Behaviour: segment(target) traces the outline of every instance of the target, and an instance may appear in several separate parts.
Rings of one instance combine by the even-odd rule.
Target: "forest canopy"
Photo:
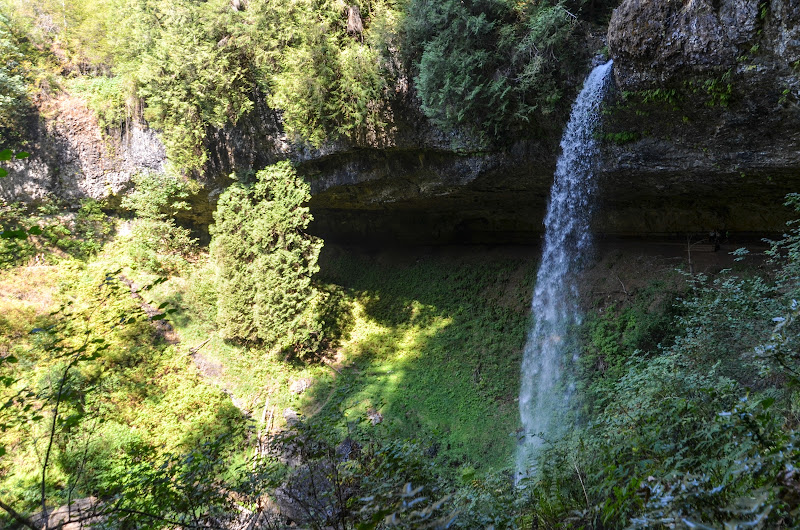
[[[23,95],[62,89],[84,96],[104,127],[116,128],[126,119],[143,119],[160,132],[172,164],[185,171],[200,170],[207,160],[206,138],[210,129],[233,125],[262,101],[280,111],[286,132],[295,140],[315,145],[344,140],[373,146],[387,140],[397,99],[411,97],[434,124],[446,131],[461,130],[481,142],[498,141],[559,108],[572,76],[581,74],[586,58],[582,41],[589,25],[606,17],[614,2],[480,0],[432,2],[425,0],[336,0],[283,2],[274,0],[173,0],[93,0],[24,2],[17,0],[0,0],[0,117],[23,111],[26,105]]]

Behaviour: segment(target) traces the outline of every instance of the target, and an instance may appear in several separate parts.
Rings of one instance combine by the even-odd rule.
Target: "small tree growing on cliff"
[[[255,185],[234,184],[221,195],[216,213],[211,252],[218,266],[218,285],[217,322],[224,337],[249,342],[261,342],[269,346],[283,349],[293,347],[297,350],[312,349],[318,345],[321,323],[319,317],[322,295],[312,282],[312,275],[318,271],[317,259],[323,242],[305,232],[312,217],[305,204],[310,198],[309,188],[288,162],[280,162],[257,173]]]

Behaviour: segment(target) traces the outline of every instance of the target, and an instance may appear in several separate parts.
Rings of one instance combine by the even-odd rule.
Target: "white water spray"
[[[558,159],[545,224],[545,242],[532,302],[533,323],[526,342],[522,366],[519,406],[524,438],[518,448],[517,461],[517,479],[527,476],[546,437],[557,434],[572,390],[563,378],[563,363],[570,357],[577,357],[573,340],[569,338],[570,329],[580,321],[577,303],[577,285],[575,277],[583,256],[591,249],[590,225],[591,199],[594,190],[593,171],[597,150],[594,134],[599,118],[599,112],[612,62],[608,61],[591,72],[573,106],[569,122],[561,140],[562,153]]]

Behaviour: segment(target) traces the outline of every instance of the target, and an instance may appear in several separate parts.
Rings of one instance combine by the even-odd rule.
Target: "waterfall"
[[[531,309],[533,321],[524,350],[522,366],[519,405],[524,437],[518,449],[517,460],[517,479],[527,476],[545,437],[558,433],[557,419],[565,414],[572,389],[563,378],[563,364],[569,357],[578,358],[574,342],[569,336],[570,329],[580,322],[577,298],[576,274],[583,257],[591,249],[590,219],[593,188],[593,167],[597,153],[594,131],[599,120],[599,108],[605,92],[606,81],[612,65],[610,61],[593,69],[572,108],[570,119],[561,141],[562,152],[558,160],[545,222],[545,239],[542,258],[535,285]]]

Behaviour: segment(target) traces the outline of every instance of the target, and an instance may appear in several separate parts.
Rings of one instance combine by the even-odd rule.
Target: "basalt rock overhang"
[[[535,160],[512,160],[505,155],[462,156],[437,151],[374,152],[364,153],[345,164],[341,160],[310,178],[313,193],[310,205],[315,218],[311,231],[329,240],[345,242],[431,244],[464,243],[534,243],[541,237],[556,156]],[[783,205],[785,194],[800,189],[800,157],[773,159],[768,153],[747,151],[726,153],[727,159],[720,156],[708,157],[701,148],[678,151],[653,140],[641,140],[634,149],[606,148],[595,176],[597,183],[593,209],[593,231],[600,236],[672,237],[713,231],[769,236],[782,231],[795,214]]]
[[[310,206],[315,219],[311,229],[322,237],[343,241],[419,243],[423,244],[452,243],[528,242],[540,232],[556,158],[556,146],[542,142],[521,142],[503,151],[465,152],[431,149],[360,150],[306,163],[300,167],[311,183],[312,195]]]
[[[621,146],[605,141],[599,169],[600,205],[595,226],[599,232],[647,234],[669,234],[708,230],[759,233],[780,232],[796,214],[783,206],[785,194],[800,190],[800,6],[794,0],[668,0],[625,0],[613,14],[608,33],[609,48],[615,62],[615,85],[604,130],[607,139],[621,133],[634,140]]]

